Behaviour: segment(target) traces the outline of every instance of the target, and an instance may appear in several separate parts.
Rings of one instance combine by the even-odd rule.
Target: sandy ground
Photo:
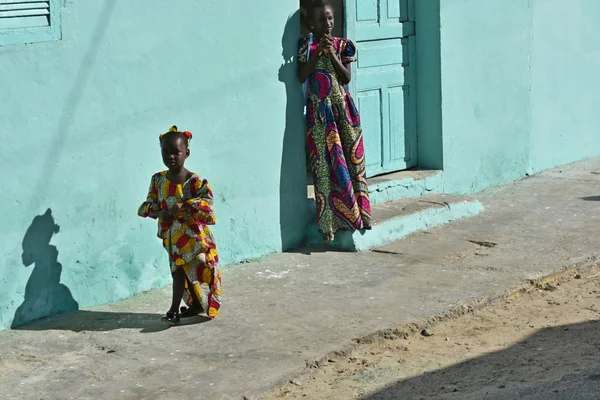
[[[263,399],[510,399],[600,399],[600,267],[596,266],[572,273],[553,283],[538,287],[531,291],[429,327],[427,332],[416,332],[405,337],[391,340],[381,339],[369,344],[359,344],[352,353],[321,367],[311,369],[267,395]]]

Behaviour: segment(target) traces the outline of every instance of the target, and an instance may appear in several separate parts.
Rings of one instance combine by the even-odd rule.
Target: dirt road
[[[429,327],[428,332],[418,332],[403,338],[390,340],[380,339],[374,343],[358,345],[351,354],[320,367],[311,369],[262,398],[270,399],[451,399],[600,399],[600,267],[596,266],[572,273],[555,282],[493,305]]]

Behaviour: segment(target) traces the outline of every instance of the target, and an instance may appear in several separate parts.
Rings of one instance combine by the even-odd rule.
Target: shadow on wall
[[[426,1],[415,1],[416,26],[416,67],[417,137],[417,154],[418,166],[422,168],[440,170],[444,169],[444,163],[442,117],[442,95],[441,50],[440,0],[428,0]]]
[[[285,85],[286,91],[286,118],[283,140],[280,182],[280,227],[282,243],[282,251],[300,246],[303,240],[308,218],[308,206],[306,188],[306,160],[303,113],[303,103],[301,86],[297,78],[297,73],[296,59],[300,28],[300,11],[296,11],[287,21],[282,38],[282,51],[283,63],[279,71],[279,81]]]
[[[378,400],[407,399],[485,399],[493,400],[516,399],[598,399],[600,375],[600,321],[586,321],[586,322],[542,329],[530,337],[503,350],[491,353],[452,366],[398,382],[364,399]]]
[[[17,309],[10,329],[37,331],[48,330],[91,331],[109,331],[119,329],[141,329],[142,333],[159,332],[169,327],[165,324],[160,322],[160,314],[142,313],[89,311],[79,311],[79,304],[73,297],[69,288],[60,282],[62,266],[58,261],[59,252],[56,247],[50,244],[52,236],[59,233],[60,228],[55,222],[50,208],[45,214],[36,216],[27,231],[22,243],[22,262],[25,267],[35,265],[26,286],[24,301]],[[211,320],[203,315],[185,321],[186,325],[206,322]]]
[[[59,119],[55,135],[49,142],[47,154],[39,173],[39,178],[31,197],[34,208],[39,206],[38,202],[46,196],[49,184],[56,172],[56,164],[59,159],[72,132],[73,120],[77,114],[86,88],[92,75],[92,71],[106,34],[118,0],[105,0],[99,13],[97,21],[89,41],[91,44],[83,56],[79,69],[73,77],[73,83],[66,96],[62,114]]]
[[[66,286],[60,283],[60,279],[62,271],[62,266],[58,261],[58,249],[54,246],[50,245],[50,241],[53,235],[58,233],[60,228],[55,222],[50,208],[42,215],[36,216],[27,230],[22,243],[22,262],[25,267],[35,266],[26,285],[24,301],[17,309],[11,327],[14,328],[27,322],[64,312],[78,310],[79,306]]]

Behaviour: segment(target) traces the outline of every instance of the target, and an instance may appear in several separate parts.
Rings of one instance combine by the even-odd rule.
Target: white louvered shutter
[[[10,29],[27,28],[46,27],[50,26],[50,1],[14,0],[0,0],[0,29]]]

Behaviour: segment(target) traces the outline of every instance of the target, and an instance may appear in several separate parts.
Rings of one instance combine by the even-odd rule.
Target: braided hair
[[[176,125],[173,125],[167,132],[160,134],[159,138],[159,142],[162,144],[164,138],[168,135],[180,135],[184,140],[186,147],[188,147],[189,143],[189,142],[192,138],[192,133],[188,131],[179,131]]]

